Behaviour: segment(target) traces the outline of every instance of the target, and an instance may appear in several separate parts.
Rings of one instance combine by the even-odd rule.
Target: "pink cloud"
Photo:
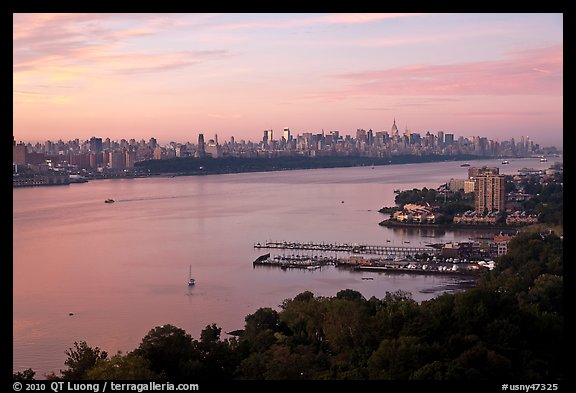
[[[325,99],[332,100],[345,98],[350,96],[389,95],[417,96],[422,95],[520,95],[524,94],[543,95],[562,95],[563,66],[562,45],[515,52],[500,60],[442,65],[430,65],[422,64],[386,69],[333,75],[334,78],[351,82],[351,87],[338,91],[332,91],[319,94]]]
[[[221,50],[197,51],[167,51],[158,53],[143,53],[127,47],[125,39],[160,33],[170,24],[163,20],[167,18],[151,14],[15,14],[13,32],[13,71],[15,75],[24,72],[39,71],[37,77],[46,79],[59,72],[64,72],[73,68],[87,72],[128,74],[158,72],[192,66],[208,59],[224,56],[226,52]],[[142,22],[136,27],[128,23],[133,19]]]
[[[499,118],[516,117],[537,116],[550,115],[552,112],[540,111],[483,111],[476,112],[467,112],[457,113],[455,114],[467,117],[482,118]]]
[[[336,13],[332,14],[303,14],[295,18],[272,20],[267,20],[257,19],[252,21],[237,23],[225,23],[214,26],[219,29],[228,30],[266,28],[284,28],[302,26],[308,26],[322,24],[361,24],[384,20],[418,16],[426,14],[410,13]]]
[[[174,52],[154,54],[134,53],[103,56],[94,60],[100,62],[107,64],[109,70],[124,74],[146,73],[164,71],[192,66],[200,63],[208,59],[219,58],[227,55],[228,52],[223,50],[214,50],[210,51],[194,51]]]
[[[336,13],[332,14],[328,14],[317,18],[317,21],[339,24],[358,24],[389,19],[393,19],[426,15],[422,13]]]

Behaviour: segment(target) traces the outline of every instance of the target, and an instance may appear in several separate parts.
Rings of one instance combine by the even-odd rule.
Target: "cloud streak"
[[[296,27],[301,27],[321,25],[355,25],[371,23],[379,21],[420,16],[427,14],[417,13],[337,13],[333,14],[303,14],[296,17],[270,20],[266,20],[261,18],[255,18],[254,20],[243,22],[226,22],[228,23],[217,22],[213,27],[223,30],[238,30],[261,29],[280,29]]]
[[[512,53],[508,57],[499,60],[453,64],[418,64],[380,70],[372,70],[331,75],[333,79],[349,82],[351,86],[340,91],[329,91],[318,96],[331,100],[355,96],[388,95],[414,96],[431,95],[526,95],[562,95],[563,65],[562,44],[545,48],[539,48]]]
[[[14,73],[36,70],[45,72],[48,68],[64,68],[80,64],[85,65],[87,69],[116,71],[122,74],[165,71],[194,65],[206,60],[223,56],[227,52],[222,50],[159,51],[146,53],[132,49],[127,49],[126,40],[133,38],[160,34],[159,22],[148,15],[146,19],[152,26],[136,27],[121,27],[104,25],[103,22],[112,19],[113,14],[82,14],[78,15],[60,14],[41,14],[39,15],[25,15],[18,18],[19,24],[14,27],[13,50],[13,69]]]

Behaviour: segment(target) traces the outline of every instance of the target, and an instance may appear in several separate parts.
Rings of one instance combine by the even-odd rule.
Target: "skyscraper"
[[[90,140],[90,150],[91,152],[95,152],[97,153],[102,151],[103,149],[103,147],[102,138],[100,138],[92,137]]]
[[[197,158],[201,158],[205,157],[205,145],[204,136],[201,132],[198,137],[198,144],[197,149],[195,153],[195,157]]]
[[[263,140],[262,140],[264,144],[267,144],[273,140],[273,130],[271,129],[269,130],[264,130]]]
[[[442,131],[438,131],[437,134],[437,140],[438,146],[442,147],[444,143],[444,132]]]
[[[18,165],[22,165],[27,163],[27,150],[25,144],[21,142],[17,144],[16,145],[13,141],[13,163]]]
[[[475,204],[476,212],[481,214],[487,211],[488,213],[504,211],[505,199],[505,179],[504,175],[497,175],[487,172],[476,177],[475,182]]]
[[[290,129],[287,127],[286,126],[283,130],[283,137],[286,142],[289,142],[291,140]]]

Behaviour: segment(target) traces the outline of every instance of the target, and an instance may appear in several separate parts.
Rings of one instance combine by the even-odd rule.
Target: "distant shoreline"
[[[392,157],[380,158],[353,156],[331,156],[309,157],[296,156],[291,157],[253,158],[238,158],[234,157],[220,158],[175,158],[163,160],[149,160],[136,163],[136,168],[149,171],[149,176],[180,176],[265,172],[311,169],[341,168],[350,167],[371,167],[389,165],[460,161],[469,161],[487,159],[495,159],[500,157],[482,157],[471,155],[457,155],[453,156],[439,155],[420,156],[408,155],[401,155]]]

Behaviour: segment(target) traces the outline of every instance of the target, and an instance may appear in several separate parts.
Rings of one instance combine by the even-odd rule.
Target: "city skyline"
[[[278,137],[285,126],[295,133],[338,130],[347,135],[359,128],[389,131],[394,117],[400,129],[421,133],[442,131],[464,136],[482,135],[495,140],[528,137],[544,146],[562,147],[563,14],[13,14],[13,69],[14,139],[25,141],[87,139],[94,135],[109,135],[111,139],[156,137],[161,142],[194,140],[198,134],[218,135],[221,140],[235,139],[258,140],[264,130],[272,129]]]

